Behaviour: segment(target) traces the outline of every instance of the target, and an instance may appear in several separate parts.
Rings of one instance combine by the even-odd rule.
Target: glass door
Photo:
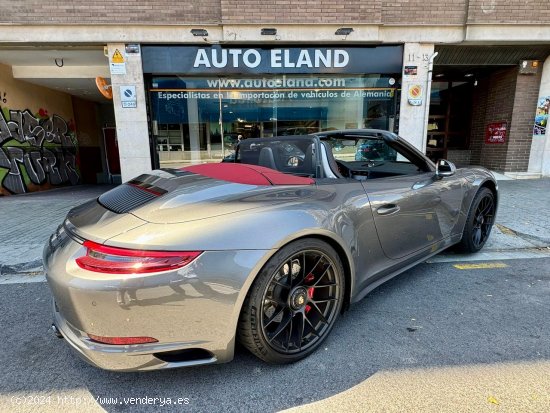
[[[432,84],[429,115],[427,129],[427,156],[434,161],[447,157],[447,151],[450,149],[467,149],[469,146],[469,141],[471,118],[471,110],[473,95],[473,84],[469,82],[435,81]]]

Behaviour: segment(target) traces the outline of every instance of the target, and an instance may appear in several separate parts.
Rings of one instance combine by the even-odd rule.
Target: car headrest
[[[277,170],[278,169],[276,165],[272,149],[269,147],[266,147],[262,148],[259,155],[258,164],[260,166],[266,167],[268,168]]]

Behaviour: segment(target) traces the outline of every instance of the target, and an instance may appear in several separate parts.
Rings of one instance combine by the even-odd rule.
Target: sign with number
[[[120,86],[120,92],[121,104],[123,108],[137,108],[136,85],[127,85],[125,86]]]

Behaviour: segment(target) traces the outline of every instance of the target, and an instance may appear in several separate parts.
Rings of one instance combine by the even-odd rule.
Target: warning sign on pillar
[[[110,57],[110,72],[113,76],[113,74],[118,75],[125,75],[126,73],[126,64],[124,55],[121,53],[119,49],[116,49]]]

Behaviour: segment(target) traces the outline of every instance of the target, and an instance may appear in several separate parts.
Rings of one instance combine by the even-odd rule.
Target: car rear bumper
[[[157,356],[164,353],[204,346],[205,343],[187,342],[161,344],[157,343],[151,344],[124,346],[116,346],[97,343],[89,339],[85,333],[70,325],[55,308],[54,302],[54,324],[63,338],[80,357],[91,365],[107,370],[122,371],[142,371],[211,364],[220,362],[214,354],[202,353],[208,357],[195,358],[191,360],[168,362]]]
[[[235,334],[241,306],[255,275],[270,254],[265,250],[225,251],[207,251],[186,267],[173,271],[143,275],[121,275],[96,273],[85,270],[76,265],[75,258],[84,254],[84,246],[63,233],[53,243],[50,239],[44,250],[44,263],[48,282],[54,298],[54,324],[73,349],[85,360],[91,364],[107,370],[132,371],[160,369],[226,362],[233,358]],[[115,345],[99,343],[89,338],[88,334],[105,337],[134,337],[143,336],[155,338],[159,342],[133,345]]]

